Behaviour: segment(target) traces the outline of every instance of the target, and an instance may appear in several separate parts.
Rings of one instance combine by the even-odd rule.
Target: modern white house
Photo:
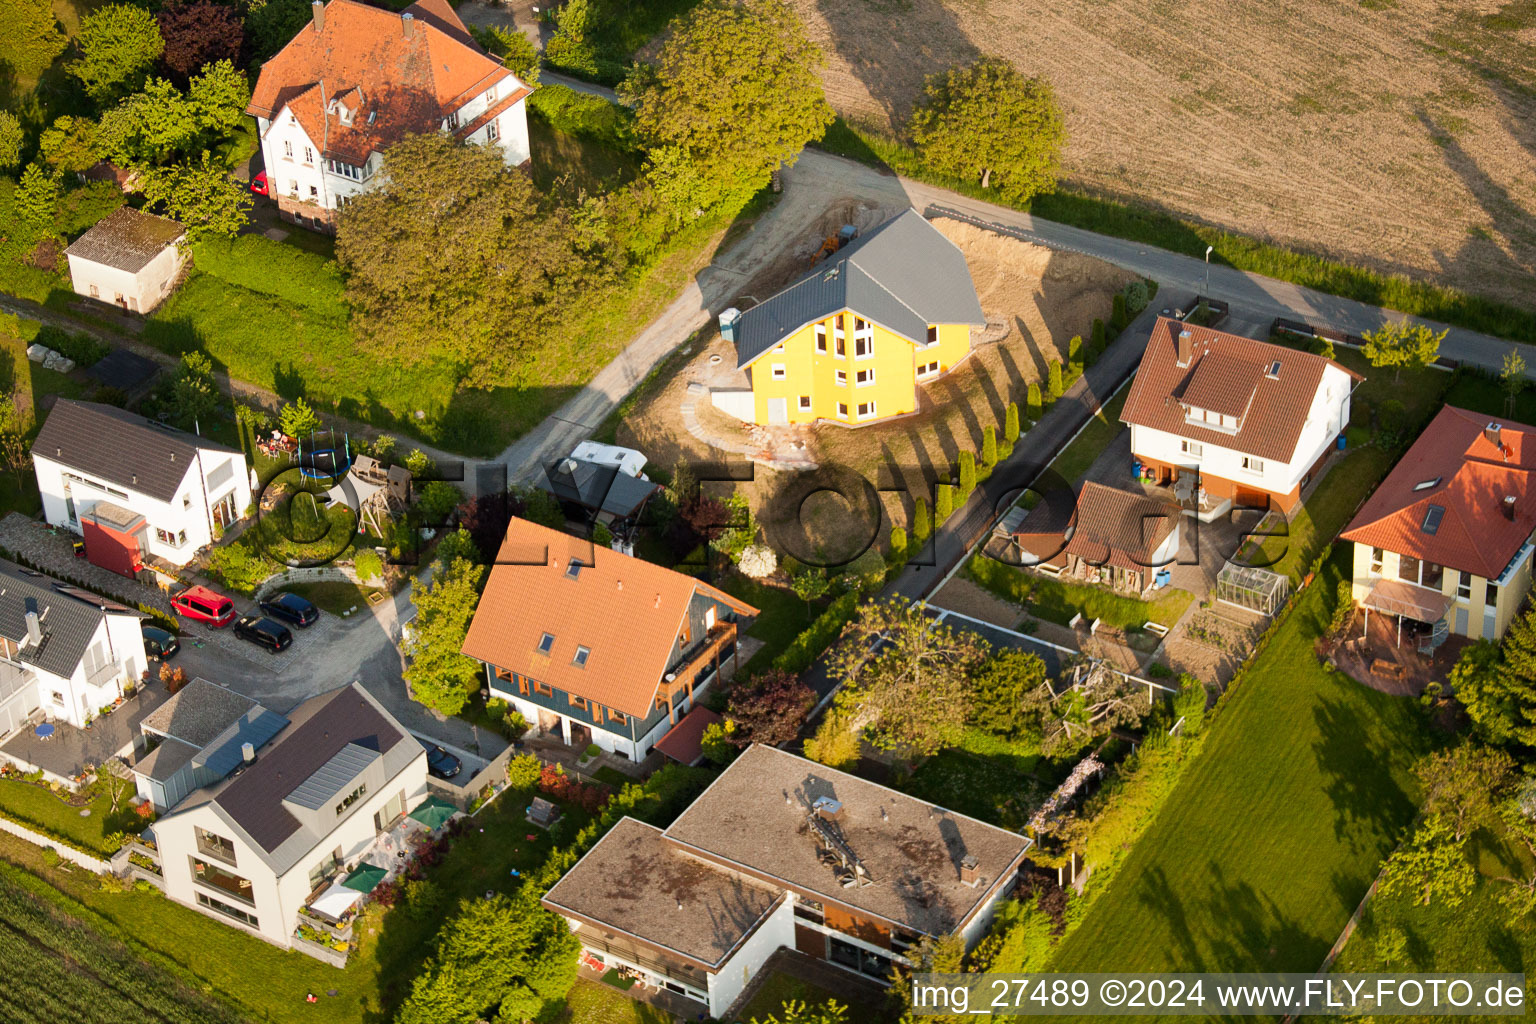
[[[92,226],[66,249],[73,290],[80,295],[110,303],[126,311],[148,313],[170,294],[186,260],[181,242],[186,232],[178,222],[123,206]]]
[[[165,893],[171,898],[284,946],[293,945],[301,911],[340,877],[364,867],[383,877],[396,858],[390,833],[427,794],[426,750],[371,696],[355,682],[305,701],[288,713],[288,724],[264,749],[249,741],[229,777],[190,793],[152,827]]]
[[[508,165],[524,165],[530,154],[524,101],[533,90],[477,44],[446,0],[420,0],[399,13],[349,0],[314,1],[311,21],[281,51],[262,66],[247,112],[256,118],[269,192],[286,220],[321,230],[334,231],[337,211],[351,198],[379,184],[383,157],[389,146],[407,135],[442,130],[463,141],[498,146]]]
[[[31,450],[46,522],[85,536],[87,556],[96,564],[132,577],[158,562],[172,568],[183,565],[245,513],[252,501],[252,483],[241,451],[158,423],[113,406],[60,398],[48,414]]]
[[[139,722],[145,752],[132,763],[138,796],[149,802],[157,814],[163,814],[195,790],[221,782],[242,764],[247,743],[258,750],[288,725],[288,719],[261,706],[257,701],[200,677],[192,680]]]
[[[541,903],[566,919],[582,944],[582,961],[595,970],[618,968],[639,974],[650,984],[695,1002],[708,1016],[732,1021],[740,995],[773,952],[787,947],[867,979],[888,983],[893,964],[910,964],[907,953],[925,938],[957,936],[969,951],[985,936],[999,902],[1013,890],[1031,839],[772,747],[750,746],[665,830],[625,817],[552,887]]]
[[[730,677],[736,666],[738,629],[759,610],[691,576],[516,517],[511,522],[462,647],[463,653],[485,664],[490,695],[508,701],[537,731],[582,749],[591,744],[624,758],[641,761],[718,680]]]
[[[0,561],[0,743],[44,718],[82,729],[100,710],[123,696],[125,686],[137,684],[147,664],[138,612],[6,561]]]
[[[1349,420],[1351,392],[1362,377],[1335,362],[1317,355],[1163,317],[1156,322],[1120,418],[1131,427],[1131,449],[1144,480],[1172,486],[1185,508],[1207,522],[1236,506],[1276,509],[1288,515],[1300,502],[1301,490],[1321,467]]]

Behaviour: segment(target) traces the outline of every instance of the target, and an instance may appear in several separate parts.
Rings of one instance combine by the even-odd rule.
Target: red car
[[[215,628],[227,626],[238,616],[235,607],[228,598],[200,585],[195,585],[175,596],[171,603],[175,611],[196,621],[204,622]]]
[[[250,190],[254,193],[265,196],[270,196],[267,172],[263,171],[255,175],[250,182]]]

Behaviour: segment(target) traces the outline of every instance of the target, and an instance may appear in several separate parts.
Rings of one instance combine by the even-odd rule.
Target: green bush
[[[1032,382],[1028,385],[1027,394],[1027,410],[1031,422],[1037,422],[1042,414],[1042,400],[1040,387],[1037,382]]]
[[[1080,335],[1075,335],[1069,341],[1068,345],[1067,362],[1073,365],[1081,365],[1084,361],[1083,344],[1083,340]]]
[[[89,368],[110,352],[110,346],[86,333],[69,333],[60,328],[50,324],[40,325],[34,340],[47,347],[76,362],[79,368]]]
[[[937,487],[935,503],[935,527],[941,526],[952,515],[954,507],[954,490],[953,485],[946,483],[939,483]]]
[[[509,789],[519,792],[530,792],[536,789],[542,773],[542,765],[538,758],[531,754],[518,754],[510,758],[507,764],[507,777]]]
[[[856,612],[860,596],[857,591],[849,591],[836,599],[773,660],[773,668],[796,674],[806,671],[837,638]]]
[[[892,563],[900,564],[906,561],[907,556],[908,540],[907,531],[899,525],[891,527],[890,536],[890,558]]]
[[[1126,315],[1126,299],[1124,293],[1118,293],[1113,297],[1110,321],[1110,326],[1117,332],[1123,329],[1127,322]]]
[[[542,117],[553,128],[564,133],[603,143],[621,151],[635,150],[636,145],[631,126],[632,116],[626,109],[599,96],[579,92],[561,84],[548,84],[537,90],[527,101],[530,109]]]
[[[983,437],[981,458],[984,465],[990,467],[995,465],[998,460],[998,451],[996,431],[995,425],[988,424],[983,430]]]
[[[1017,402],[1010,401],[1006,409],[1004,432],[1005,440],[1009,446],[1016,444],[1020,435],[1020,424],[1019,411]]]
[[[1051,360],[1048,365],[1047,393],[1051,402],[1058,400],[1064,392],[1064,388],[1062,376],[1062,366],[1059,360]]]
[[[914,509],[912,535],[914,542],[920,545],[926,541],[932,532],[932,526],[928,503],[924,497],[918,497],[914,503]]]
[[[357,551],[354,556],[354,568],[360,580],[365,582],[382,577],[383,567],[382,558],[372,549],[365,548]]]
[[[273,572],[272,565],[242,540],[214,549],[209,556],[208,569],[226,588],[248,595],[254,592],[257,586],[268,578]]]
[[[974,490],[976,486],[976,462],[974,453],[969,451],[962,451],[959,455],[959,483],[960,499],[962,503]]]
[[[1133,319],[1148,307],[1150,300],[1150,293],[1146,282],[1139,280],[1128,283],[1123,292],[1124,298],[1125,314],[1128,320]]]
[[[1371,405],[1362,398],[1352,399],[1350,419],[1351,427],[1361,430],[1369,430],[1371,425]]]
[[[1387,399],[1380,404],[1378,411],[1379,427],[1389,440],[1397,440],[1406,425],[1406,410],[1404,404],[1396,399]]]
[[[1105,326],[1102,319],[1096,318],[1093,321],[1090,336],[1090,346],[1097,353],[1101,354],[1107,343]]]

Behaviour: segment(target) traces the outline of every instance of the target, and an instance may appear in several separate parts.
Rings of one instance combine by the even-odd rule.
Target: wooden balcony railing
[[[679,694],[692,695],[694,688],[700,685],[721,667],[722,653],[727,648],[731,648],[726,662],[728,666],[735,657],[735,646],[737,638],[737,626],[735,622],[720,622],[710,629],[693,651],[662,683],[657,695],[658,706],[664,700],[667,706],[674,705]]]

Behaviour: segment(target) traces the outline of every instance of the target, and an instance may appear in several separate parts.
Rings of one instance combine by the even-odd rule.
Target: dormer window
[[[445,130],[452,131],[459,127],[459,116],[457,110],[447,114],[445,121]]]
[[[485,101],[488,106],[495,103],[497,94],[497,87],[493,84],[490,89],[488,89],[484,96]]]
[[[553,635],[546,632],[542,634],[537,647],[539,653],[547,655],[551,652],[555,639]]]
[[[366,793],[366,784],[359,784],[357,788],[347,795],[336,807],[336,815],[339,816],[347,809],[363,797]]]

